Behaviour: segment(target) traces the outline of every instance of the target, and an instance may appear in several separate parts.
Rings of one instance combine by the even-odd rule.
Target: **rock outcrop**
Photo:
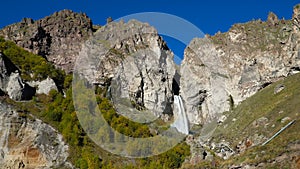
[[[35,88],[34,88],[30,86],[22,80],[15,65],[7,58],[4,54],[0,53],[0,89],[5,93],[12,99],[17,101],[24,100],[28,100],[32,98],[35,94]]]
[[[6,91],[7,84],[9,80],[9,78],[11,74],[12,73],[16,71],[17,71],[17,67],[2,53],[0,51],[0,87],[2,91]]]
[[[118,22],[112,22],[101,28],[97,31],[91,39],[86,42],[80,54],[77,67],[78,72],[83,72],[86,78],[96,84],[105,85],[110,85],[110,91],[114,101],[115,105],[131,105],[139,110],[151,110],[156,116],[160,116],[170,105],[173,100],[173,93],[172,84],[177,82],[173,81],[176,72],[175,65],[173,61],[173,55],[155,29],[147,24],[139,22],[135,20],[131,20],[127,24],[122,21]]]
[[[292,20],[279,20],[275,14],[270,13],[267,23],[259,20],[249,22],[244,24],[236,24],[227,33],[219,33],[213,36],[208,36],[204,39],[194,39],[185,50],[184,57],[180,73],[182,77],[180,81],[180,91],[186,107],[189,119],[193,123],[204,123],[216,117],[221,113],[228,110],[234,106],[252,95],[262,88],[279,79],[300,71],[300,49],[299,45],[300,35],[299,26],[300,28],[299,6],[295,6]]]
[[[51,90],[55,90],[57,91],[58,89],[53,79],[52,79],[48,77],[47,79],[40,81],[36,81],[28,82],[29,85],[36,88],[37,90],[36,89],[36,94],[44,94],[48,95]]]
[[[63,167],[68,168],[72,168],[71,164],[67,162],[68,154],[68,146],[64,142],[61,135],[57,133],[57,131],[50,126],[37,119],[31,117],[23,112],[16,112],[16,110],[5,103],[1,101],[0,106],[0,168],[59,168]]]
[[[188,118],[191,123],[199,124],[212,119],[216,117],[217,113],[222,112],[228,109],[229,105],[227,103],[228,95],[226,90],[224,81],[225,81],[227,75],[225,69],[222,69],[222,64],[218,58],[218,55],[214,48],[214,47],[208,39],[194,39],[185,50],[185,57],[182,63],[180,70],[181,77],[180,82],[180,93],[184,101]]]
[[[52,15],[39,20],[35,21],[29,18],[24,18],[21,22],[10,25],[0,30],[0,36],[4,36],[5,39],[13,41],[19,46],[29,51],[47,58],[47,60],[54,63],[58,67],[63,69],[67,72],[72,71],[76,57],[81,49],[81,45],[88,37],[92,35],[93,30],[91,21],[85,14],[79,13],[75,13],[69,10],[62,10],[64,11],[57,12]]]

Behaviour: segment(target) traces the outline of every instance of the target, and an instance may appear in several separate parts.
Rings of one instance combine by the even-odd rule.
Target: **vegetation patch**
[[[23,80],[28,81],[38,81],[46,79],[48,77],[52,78],[55,82],[60,88],[63,87],[59,84],[63,84],[64,80],[65,73],[62,70],[56,69],[54,65],[50,63],[44,58],[41,56],[33,54],[16,45],[15,43],[11,41],[7,41],[0,37],[0,51],[2,51],[11,61],[14,65],[16,65],[20,72],[20,74]]]

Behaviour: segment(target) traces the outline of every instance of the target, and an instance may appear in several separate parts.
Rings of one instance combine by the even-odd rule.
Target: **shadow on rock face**
[[[31,100],[32,98],[35,94],[36,93],[36,89],[33,87],[32,87],[25,83],[24,88],[22,90],[22,100]]]

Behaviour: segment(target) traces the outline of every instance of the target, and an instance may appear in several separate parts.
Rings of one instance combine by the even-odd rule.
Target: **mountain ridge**
[[[3,36],[6,40],[10,40],[15,42],[19,46],[29,51],[44,57],[49,61],[55,64],[55,66],[64,70],[67,72],[71,72],[73,68],[76,57],[81,48],[81,44],[91,36],[94,30],[93,27],[92,22],[86,14],[80,13],[76,13],[70,10],[62,10],[42,19],[35,21],[29,18],[24,18],[21,22],[10,25],[3,28],[0,32],[0,36]]]
[[[270,136],[263,131],[245,136],[248,130],[236,137],[226,130],[226,125],[233,129],[245,125],[234,126],[246,120],[251,120],[250,128],[263,127],[272,122],[276,123],[275,128],[299,116],[293,111],[290,115],[286,112],[275,114],[275,118],[261,117],[264,112],[250,119],[238,113],[239,107],[249,102],[255,106],[259,103],[250,100],[259,97],[261,93],[267,93],[262,98],[276,98],[284,94],[293,96],[298,85],[288,85],[289,81],[297,84],[300,68],[300,4],[294,7],[292,20],[279,20],[274,13],[270,13],[266,22],[258,20],[232,26],[228,32],[218,34],[201,39],[193,39],[184,52],[185,57],[179,71],[172,62],[173,53],[152,26],[137,21],[123,22],[112,22],[96,30],[93,26],[91,20],[84,14],[65,10],[57,12],[50,16],[36,21],[25,19],[21,22],[6,27],[0,30],[0,36],[12,41],[7,43],[1,40],[2,44],[14,43],[23,48],[38,55],[17,53],[16,56],[22,56],[36,60],[36,64],[49,65],[50,73],[41,68],[30,65],[22,66],[27,60],[16,59],[13,50],[7,53],[5,45],[0,48],[5,56],[11,57],[11,61],[19,68],[18,72],[10,72],[6,66],[8,62],[1,60],[1,81],[3,97],[8,100],[2,104],[13,104],[21,111],[17,116],[22,116],[22,112],[31,113],[42,119],[61,132],[64,139],[70,146],[70,154],[68,158],[76,168],[90,168],[102,166],[104,168],[121,168],[126,164],[128,168],[152,167],[171,168],[188,167],[201,168],[209,163],[209,167],[248,168],[246,167],[268,166],[270,162],[281,163],[285,159],[294,160],[296,168],[299,160],[299,151],[298,143],[299,139],[294,131],[284,137],[293,138],[295,142],[289,142],[282,137],[283,142],[271,157],[261,152],[275,147],[273,143],[264,150],[254,147]],[[189,121],[198,128],[216,119],[218,123],[216,132],[208,142],[202,142],[198,140],[197,134],[190,134],[186,140],[190,147],[190,156],[187,150],[187,146],[183,143],[166,153],[153,158],[137,160],[116,157],[96,147],[80,126],[72,103],[72,74],[76,56],[93,53],[93,75],[87,70],[86,77],[96,89],[98,106],[106,111],[106,115],[112,118],[110,123],[122,130],[133,124],[122,121],[121,117],[109,113],[115,113],[114,108],[106,97],[110,95],[114,97],[125,96],[126,104],[131,105],[134,110],[155,110],[156,116],[160,117],[162,126],[142,128],[154,136],[164,130],[173,117],[173,96],[180,94],[184,102]],[[18,74],[14,79],[18,78],[21,84],[28,84],[36,90],[43,86],[52,86],[44,92],[31,95],[32,99],[25,101],[21,98],[12,100],[6,98],[12,94],[6,90],[7,79],[14,73]],[[129,64],[135,53],[142,54],[141,58],[136,57],[134,64]],[[263,158],[268,162],[256,160],[251,151]],[[283,151],[286,142],[293,154]],[[24,90],[16,85],[11,85],[11,89]],[[292,126],[295,130],[299,125],[297,120]],[[84,56],[79,64],[83,66],[86,61]],[[282,97],[284,103],[288,104],[288,97]],[[241,157],[231,151],[241,151]],[[295,95],[291,103],[296,104],[297,100]],[[276,88],[276,92],[270,95],[270,91]],[[121,84],[122,88],[113,87],[117,84]],[[27,124],[25,116],[21,123]],[[279,161],[282,153],[287,155]],[[272,102],[265,107],[273,107]],[[277,88],[276,83],[284,84]],[[95,44],[102,47],[94,49]],[[11,44],[8,48],[17,48]],[[227,139],[222,135],[227,132]],[[295,86],[294,92],[289,90]],[[243,112],[249,116],[249,112]],[[56,68],[50,67],[54,64]],[[225,153],[220,151],[226,149]]]

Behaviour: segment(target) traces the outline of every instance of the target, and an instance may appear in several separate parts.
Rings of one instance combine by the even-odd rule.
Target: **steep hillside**
[[[207,151],[209,155],[206,160],[202,160],[203,154],[198,154],[198,164],[184,166],[187,168],[191,167],[200,168],[206,167],[227,168],[300,168],[300,137],[299,133],[300,129],[300,106],[299,102],[300,96],[300,74],[296,74],[285,79],[268,86],[244,101],[231,111],[224,113],[226,120],[219,122],[214,132],[208,140],[201,136],[195,138],[192,146],[201,145],[204,147],[197,149],[202,151]],[[276,137],[264,145],[263,144],[277,132],[290,122],[294,122]],[[191,163],[195,162],[197,154],[194,154]]]

